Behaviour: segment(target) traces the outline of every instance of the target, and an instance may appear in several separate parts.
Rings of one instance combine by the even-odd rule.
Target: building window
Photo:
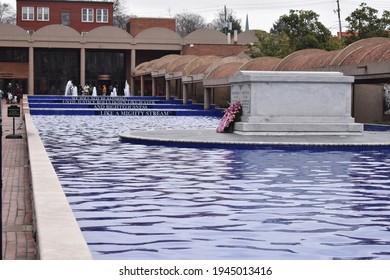
[[[47,7],[38,7],[37,10],[37,20],[40,21],[49,21],[49,8]]]
[[[22,7],[22,20],[29,21],[30,21],[34,20],[34,7]]]
[[[70,26],[70,13],[68,12],[62,12],[61,15],[61,24],[65,26]]]
[[[28,49],[26,48],[4,48],[0,47],[0,62],[28,62]]]
[[[93,22],[94,19],[93,14],[93,9],[91,8],[83,8],[82,11],[82,22]]]
[[[108,22],[108,9],[97,9],[96,12],[96,20],[97,22],[106,23]]]

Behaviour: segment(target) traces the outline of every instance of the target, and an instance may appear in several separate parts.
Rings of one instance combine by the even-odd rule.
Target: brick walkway
[[[22,117],[15,119],[15,134],[21,134],[24,139],[6,139],[7,135],[13,134],[13,118],[7,117],[7,108],[9,105],[2,99],[2,124],[3,128],[2,147],[2,178],[3,182],[2,195],[2,221],[3,225],[2,230],[2,255],[4,260],[27,260],[36,259],[35,241],[33,237],[32,212],[32,206],[29,170],[29,166],[25,128]]]

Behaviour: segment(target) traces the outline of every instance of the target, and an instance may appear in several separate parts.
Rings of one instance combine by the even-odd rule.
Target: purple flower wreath
[[[237,102],[231,103],[229,107],[225,110],[224,115],[221,120],[218,126],[217,127],[216,131],[220,133],[228,132],[232,132],[233,130],[234,122],[240,119],[242,112],[242,108],[241,104],[238,100]]]

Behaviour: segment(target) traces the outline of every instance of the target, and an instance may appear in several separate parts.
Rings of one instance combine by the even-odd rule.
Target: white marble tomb
[[[351,116],[352,100],[352,84],[355,77],[345,76],[339,72],[303,72],[293,71],[289,72],[277,71],[241,71],[229,79],[231,86],[231,102],[240,101],[243,107],[243,114],[240,122],[235,123],[234,133],[245,135],[357,135],[362,134],[363,128],[362,124],[355,123]]]

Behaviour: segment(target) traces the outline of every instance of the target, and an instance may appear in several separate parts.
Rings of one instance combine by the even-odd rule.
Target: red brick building
[[[213,55],[220,57],[235,56],[245,52],[248,43],[256,41],[255,31],[244,32],[243,36],[238,35],[237,39],[230,43],[226,35],[216,30],[208,29],[199,29],[183,37],[179,36],[176,31],[176,20],[172,18],[129,18],[127,24],[127,32],[113,25],[113,2],[70,0],[17,0],[17,25],[0,23],[0,89],[4,89],[8,83],[17,83],[22,85],[26,93],[55,95],[62,94],[66,84],[70,79],[76,85],[90,84],[94,86],[108,85],[116,85],[118,92],[123,92],[124,81],[129,81],[132,95],[150,95],[160,86],[168,88],[165,79],[165,72],[154,76],[142,76],[142,83],[140,76],[133,76],[133,71],[138,65],[172,55],[192,55],[196,56]],[[180,79],[169,80],[171,92],[180,98]],[[196,98],[201,98],[203,91],[199,86],[200,95]],[[156,82],[153,87],[152,78]]]
[[[126,28],[127,32],[133,36],[134,37],[139,33],[149,28],[157,27],[164,28],[165,28],[174,32],[176,32],[176,19],[174,18],[140,18],[134,17],[136,18],[130,18],[127,23]]]
[[[35,31],[47,25],[58,24],[71,27],[79,32],[87,32],[95,28],[103,26],[113,26],[113,2],[91,1],[74,1],[52,0],[16,0],[17,8],[17,25],[26,30],[31,30]]]

